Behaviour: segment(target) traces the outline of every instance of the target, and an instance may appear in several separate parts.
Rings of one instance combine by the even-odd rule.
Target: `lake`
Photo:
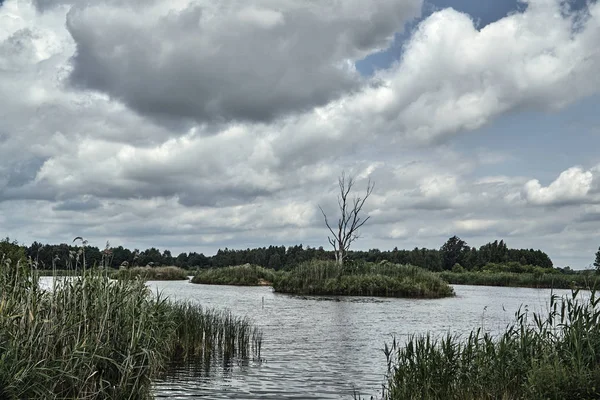
[[[551,291],[543,289],[511,288],[455,285],[456,297],[435,300],[347,297],[294,296],[274,293],[270,287],[244,287],[197,285],[182,281],[148,282],[153,291],[158,290],[173,299],[197,302],[208,308],[228,309],[237,315],[250,317],[264,332],[261,362],[253,361],[212,368],[209,373],[196,373],[187,368],[175,369],[169,377],[155,385],[156,397],[174,399],[204,398],[217,399],[352,399],[354,390],[364,398],[380,395],[386,367],[386,360],[383,351],[384,343],[390,343],[394,336],[401,341],[410,335],[429,332],[439,336],[446,333],[465,334],[478,327],[497,334],[514,320],[514,315],[520,306],[530,311],[545,312],[548,308]],[[563,295],[570,294],[570,290],[555,290],[554,294]]]

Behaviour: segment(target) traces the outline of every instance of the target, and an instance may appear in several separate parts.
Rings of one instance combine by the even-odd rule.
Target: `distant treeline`
[[[248,263],[278,270],[291,268],[303,262],[311,260],[335,260],[334,253],[321,247],[317,248],[300,246],[273,246],[241,250],[228,249],[220,250],[213,256],[206,256],[200,252],[182,253],[174,257],[169,250],[161,251],[155,247],[141,251],[137,249],[133,251],[123,247],[111,247],[108,243],[104,249],[86,245],[83,252],[81,243],[52,245],[35,242],[30,246],[20,246],[26,255],[37,262],[40,269],[63,268],[76,268],[81,266],[84,254],[87,266],[101,265],[116,268],[122,265],[137,266],[176,266],[187,269],[230,266]],[[385,260],[398,264],[409,264],[435,271],[451,270],[456,264],[467,270],[478,270],[489,263],[500,263],[517,262],[523,265],[531,265],[551,269],[553,265],[547,254],[540,250],[528,249],[510,249],[503,240],[491,242],[478,248],[469,246],[460,238],[453,236],[439,249],[416,248],[412,250],[400,250],[396,248],[390,251],[383,251],[376,249],[365,251],[349,251],[347,261],[380,262]],[[5,245],[17,245],[7,238],[1,242]]]

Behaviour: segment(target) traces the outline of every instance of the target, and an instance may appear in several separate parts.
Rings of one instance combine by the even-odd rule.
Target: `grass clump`
[[[468,272],[454,272],[446,271],[438,274],[442,279],[451,284],[473,285],[494,286],[519,287],[542,288],[566,289],[587,288],[593,287],[597,278],[591,275],[579,274],[537,273],[497,272],[486,271]]]
[[[515,323],[508,326],[502,335],[495,337],[479,329],[474,331],[467,337],[447,336],[437,340],[428,335],[412,336],[403,347],[395,342],[389,349],[386,344],[385,352],[388,359],[388,377],[383,399],[583,399],[600,398],[600,313],[598,309],[599,299],[594,291],[588,300],[581,299],[575,290],[570,298],[551,297],[550,310],[547,315],[533,313],[532,320],[526,312],[517,311]]]
[[[440,298],[454,295],[453,289],[435,274],[418,267],[388,263],[358,263],[341,266],[332,261],[313,261],[301,264],[293,270],[283,273],[275,279],[273,287],[276,292],[316,295],[337,295],[425,298]]]
[[[212,360],[246,357],[260,353],[261,333],[253,327],[248,320],[235,317],[226,312],[208,311],[189,303],[172,303],[158,294],[153,295],[141,280],[111,280],[106,273],[86,270],[81,277],[55,278],[52,290],[46,291],[39,288],[37,275],[29,263],[2,260],[0,267],[0,399],[150,399],[151,382],[159,376],[171,360],[184,358],[192,361],[202,359],[202,363]]]
[[[251,286],[270,285],[275,278],[276,272],[271,269],[261,267],[256,265],[244,264],[245,265],[199,270],[190,282],[200,284],[231,285],[242,286]]]
[[[135,267],[127,269],[122,269],[112,272],[111,275],[114,279],[140,279],[146,281],[151,280],[155,281],[176,280],[188,280],[188,272],[184,269],[173,266],[169,266],[167,267]]]

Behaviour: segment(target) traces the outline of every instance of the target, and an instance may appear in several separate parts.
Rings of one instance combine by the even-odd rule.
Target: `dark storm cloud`
[[[377,0],[377,5],[352,12],[329,7],[332,14],[324,17],[323,10],[286,2],[279,7],[270,7],[268,0],[251,7],[234,1],[231,8],[219,7],[220,15],[215,15],[215,6],[190,5],[182,10],[157,16],[142,7],[135,12],[124,8],[107,13],[104,7],[74,7],[67,16],[67,26],[77,45],[70,82],[76,87],[98,90],[124,102],[142,114],[166,118],[190,118],[199,122],[236,120],[269,121],[279,116],[307,110],[326,103],[359,87],[361,79],[346,62],[385,45],[393,33],[400,28],[405,20],[416,15],[419,1]]]

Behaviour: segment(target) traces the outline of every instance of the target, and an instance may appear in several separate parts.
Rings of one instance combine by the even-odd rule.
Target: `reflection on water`
[[[264,332],[262,351],[263,362],[230,360],[224,363],[216,361],[200,368],[188,365],[173,365],[168,376],[155,385],[156,398],[265,399],[351,399],[354,389],[364,397],[379,394],[386,367],[383,346],[395,336],[401,340],[412,334],[429,332],[440,335],[448,332],[464,334],[479,326],[491,332],[500,332],[513,318],[520,305],[528,306],[529,311],[546,311],[550,296],[550,290],[493,287],[455,286],[457,296],[453,298],[429,300],[347,297],[291,296],[273,293],[271,288],[198,285],[178,281],[174,282],[149,282],[149,286],[174,299],[197,301],[206,307],[227,308],[237,315],[250,317]],[[560,295],[570,291],[554,291]]]

